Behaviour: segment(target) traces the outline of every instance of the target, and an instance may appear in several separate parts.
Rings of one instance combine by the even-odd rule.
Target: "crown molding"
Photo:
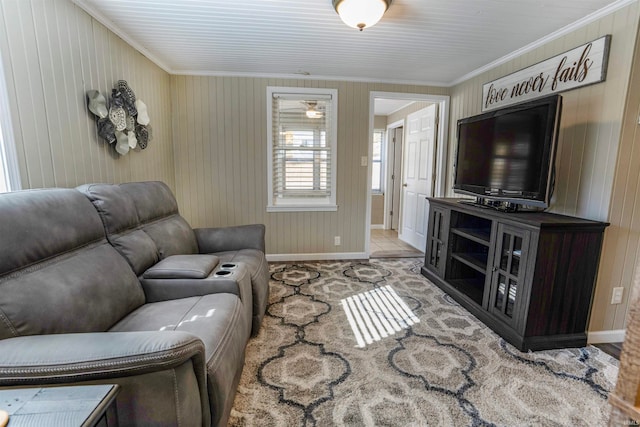
[[[507,62],[517,58],[546,44],[608,15],[622,8],[637,2],[639,0],[617,0],[607,6],[584,17],[523,47],[514,51],[463,76],[447,84],[447,87],[455,86]]]
[[[135,40],[98,10],[84,1],[85,0],[70,0],[76,5],[82,9],[93,18],[106,27],[143,55],[169,74],[174,74],[171,68],[143,46],[137,42]]]
[[[198,76],[221,77],[243,77],[254,78],[277,79],[315,80],[330,81],[358,82],[363,83],[399,84],[425,86],[446,87],[451,85],[445,82],[436,82],[413,80],[392,79],[378,78],[369,78],[346,76],[326,76],[309,74],[289,73],[280,74],[278,73],[259,73],[249,72],[217,71],[212,72],[199,70],[173,70],[172,74],[177,75]]]

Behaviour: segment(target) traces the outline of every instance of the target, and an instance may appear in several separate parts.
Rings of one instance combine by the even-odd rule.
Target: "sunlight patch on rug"
[[[364,292],[341,300],[341,304],[354,334],[358,347],[363,348],[372,343],[393,335],[401,330],[406,329],[420,321],[390,285]]]

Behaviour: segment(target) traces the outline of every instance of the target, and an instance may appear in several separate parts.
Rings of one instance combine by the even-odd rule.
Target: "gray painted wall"
[[[172,104],[177,193],[182,212],[194,226],[227,225],[259,222],[267,225],[267,254],[282,254],[364,253],[367,197],[367,168],[360,166],[360,157],[368,155],[369,115],[369,92],[377,91],[446,95],[449,89],[436,87],[312,80],[291,80],[233,77],[172,76]],[[338,151],[337,192],[338,212],[267,213],[267,149],[266,86],[323,87],[338,89]],[[341,236],[342,246],[334,246],[334,236]]]
[[[175,179],[170,113],[170,79],[168,74],[68,0],[1,0],[0,5],[0,52],[6,79],[22,188],[53,187],[72,187],[89,182],[119,182],[145,180],[162,180],[174,189]],[[154,139],[145,150],[120,157],[97,135],[94,116],[87,110],[86,90],[95,89],[106,95],[111,93],[112,86],[120,79],[128,80],[129,85],[148,107]]]

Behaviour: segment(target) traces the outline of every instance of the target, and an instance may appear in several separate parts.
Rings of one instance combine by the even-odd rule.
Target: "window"
[[[383,183],[383,158],[385,130],[374,130],[373,137],[372,171],[372,191],[375,193],[382,193],[384,188]]]
[[[0,193],[17,190],[20,190],[20,180],[18,171],[16,151],[13,142],[13,136],[9,113],[9,104],[5,82],[4,72],[2,66],[2,62],[0,59]]]
[[[5,152],[4,147],[4,141],[2,135],[2,129],[0,126],[0,193],[8,192],[10,190],[8,177],[7,170],[8,169],[6,164],[4,152]]]
[[[336,210],[336,187],[337,105],[337,90],[333,89],[267,87],[268,135],[268,164],[269,196],[267,211],[291,211]]]

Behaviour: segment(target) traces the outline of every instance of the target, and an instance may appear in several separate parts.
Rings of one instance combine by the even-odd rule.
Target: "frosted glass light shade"
[[[323,116],[323,113],[314,109],[310,109],[306,111],[306,116],[311,119],[320,118]]]
[[[333,0],[333,4],[336,11],[344,23],[349,26],[361,30],[373,26],[382,18],[392,0]]]

